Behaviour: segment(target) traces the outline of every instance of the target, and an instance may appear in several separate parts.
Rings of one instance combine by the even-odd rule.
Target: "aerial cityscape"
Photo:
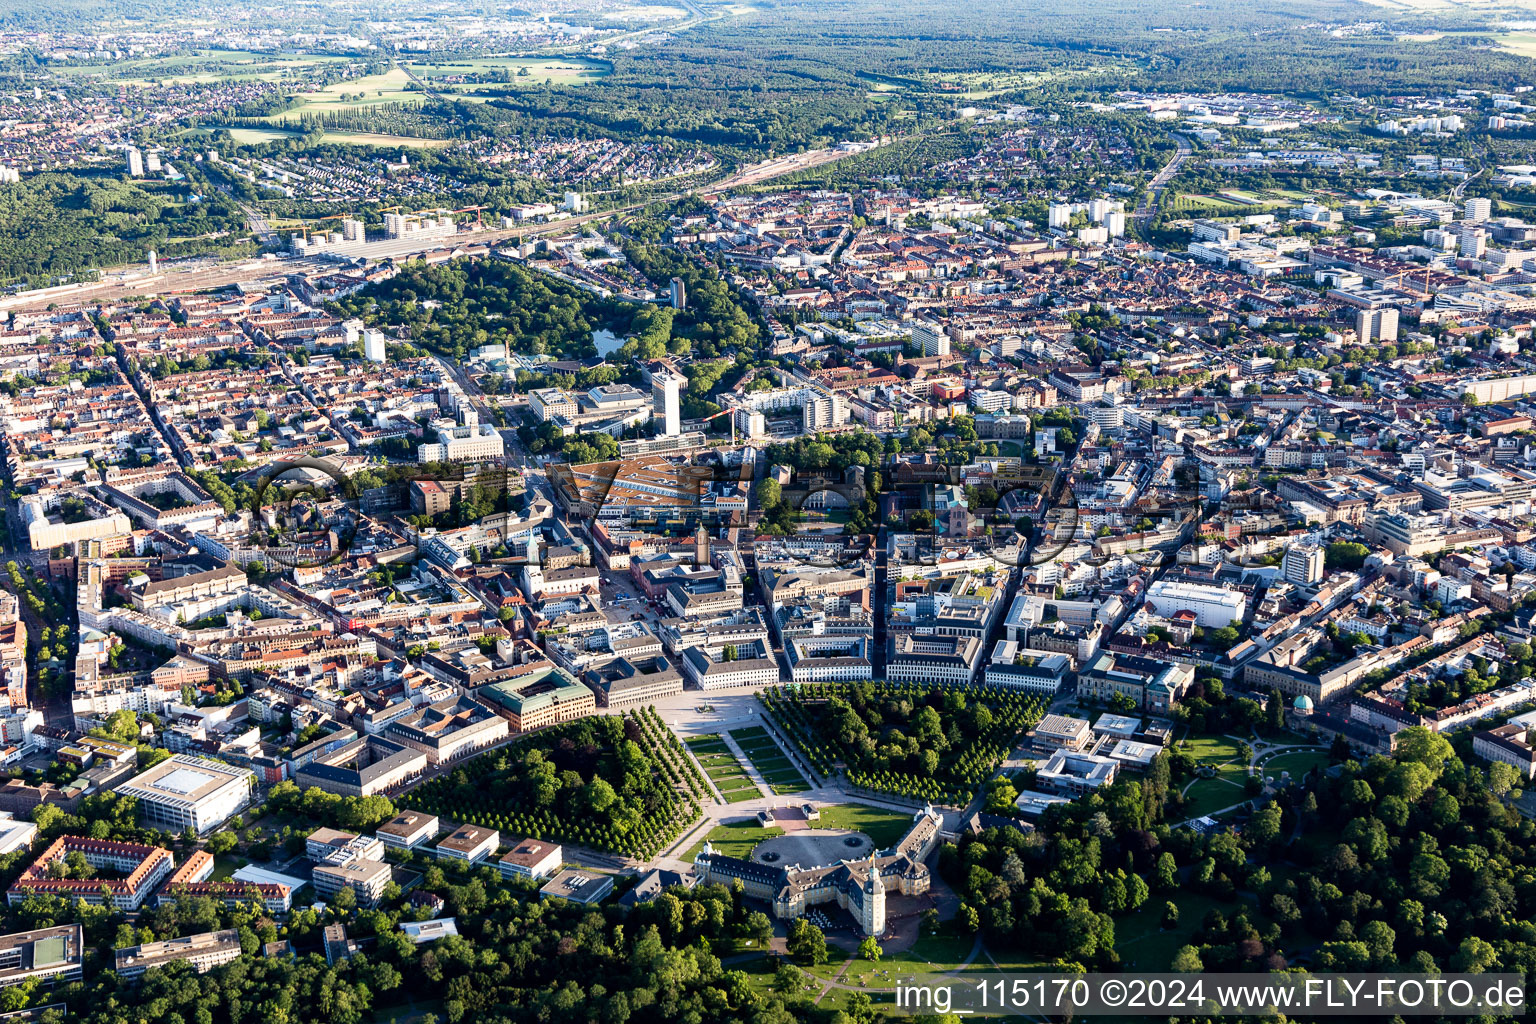
[[[0,522],[0,1024],[675,1024],[951,1024],[972,1013],[1050,1020],[1521,1019],[1536,960],[1536,11],[1532,0],[1215,0],[1200,4],[810,0],[547,0],[496,11],[459,3],[20,0],[0,11],[0,409],[6,498]],[[1396,986],[1384,1002],[1289,1001],[1334,975]],[[1285,992],[1167,994],[1240,976],[1288,979]],[[1476,1005],[1411,1002],[1405,984],[1478,992]]]

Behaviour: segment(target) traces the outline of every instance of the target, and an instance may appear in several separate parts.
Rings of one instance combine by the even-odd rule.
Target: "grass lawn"
[[[1015,441],[1005,440],[998,442],[998,446],[999,456],[1006,457],[1022,457],[1022,447]]]
[[[878,848],[885,849],[893,845],[905,834],[912,824],[913,814],[861,805],[845,804],[820,808],[820,819],[813,824],[818,828],[833,828],[865,832]]]
[[[732,731],[730,735],[776,794],[783,795],[807,790],[809,785],[772,738],[761,726]]]
[[[888,987],[899,977],[920,973],[945,972],[956,970],[971,952],[975,936],[941,933],[936,935],[922,935],[910,951],[886,955],[877,963],[856,958],[842,978],[844,982],[865,987],[873,990]],[[977,963],[990,969],[990,965],[983,956],[978,956]]]
[[[224,880],[230,878],[235,871],[249,863],[246,858],[233,855],[220,855],[215,857],[214,869],[211,878],[215,880]]]
[[[748,776],[743,767],[718,735],[710,734],[687,739],[687,744],[727,803],[740,802],[762,796],[761,790]]]
[[[1237,742],[1226,736],[1202,735],[1189,737],[1179,743],[1179,748],[1190,754],[1199,764],[1214,769],[1223,776],[1240,778],[1246,775],[1246,762],[1239,754]]]
[[[1182,814],[1185,819],[1205,816],[1242,802],[1250,797],[1243,785],[1221,777],[1196,780],[1185,794],[1186,801]]]
[[[1273,776],[1278,780],[1282,771],[1289,771],[1292,780],[1298,781],[1314,768],[1326,768],[1330,762],[1326,751],[1316,751],[1295,751],[1274,755],[1263,762],[1262,771],[1265,776]]]
[[[442,1019],[442,1002],[437,1000],[417,1002],[414,1008],[407,1004],[374,1010],[373,1018],[379,1024],[416,1024],[431,1015],[436,1019]]]
[[[754,820],[721,824],[710,831],[706,837],[687,851],[680,859],[691,863],[701,850],[705,842],[710,843],[716,850],[724,855],[742,859],[746,859],[760,842],[784,834],[783,830],[776,827],[763,828]]]
[[[1232,913],[1231,904],[1180,889],[1172,894],[1154,893],[1136,912],[1116,920],[1116,951],[1122,956],[1124,968],[1155,972],[1167,970],[1174,955],[1201,928],[1204,917],[1211,909],[1218,909],[1225,913]],[[1162,929],[1161,924],[1166,902],[1172,900],[1180,910],[1179,923],[1171,929]]]

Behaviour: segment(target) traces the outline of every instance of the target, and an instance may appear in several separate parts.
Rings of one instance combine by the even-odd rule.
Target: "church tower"
[[[709,537],[702,519],[698,525],[695,535],[695,563],[698,568],[707,568],[711,565]]]

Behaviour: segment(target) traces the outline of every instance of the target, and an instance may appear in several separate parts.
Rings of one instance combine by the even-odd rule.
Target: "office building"
[[[1464,210],[1464,221],[1478,223],[1486,221],[1491,217],[1491,202],[1488,198],[1478,197],[1466,199]]]
[[[200,835],[209,832],[249,806],[255,778],[249,770],[199,757],[178,754],[141,773],[117,789],[119,796],[132,796],[137,800],[140,817],[143,824],[173,833],[191,830]]]
[[[14,907],[34,893],[57,896],[69,902],[78,899],[95,906],[110,906],[119,910],[137,910],[160,882],[171,874],[174,859],[169,851],[159,847],[94,839],[80,836],[61,836],[53,841],[33,863],[27,867],[7,891],[7,902]],[[90,866],[119,877],[82,879],[53,877],[53,862],[62,862],[73,853],[79,853]]]
[[[1528,729],[1524,724],[1508,723],[1492,729],[1476,733],[1473,738],[1473,753],[1478,757],[1489,762],[1498,761],[1511,765],[1526,779],[1536,778],[1536,751],[1527,740]]]
[[[487,423],[445,427],[438,430],[438,441],[434,443],[424,443],[418,446],[418,463],[481,461],[499,460],[504,455],[504,439],[494,425]]]
[[[479,690],[477,696],[486,701],[509,721],[513,732],[526,732],[563,721],[584,717],[596,713],[596,701],[593,691],[556,666],[550,665],[545,668],[515,679],[494,683]]]
[[[419,776],[428,767],[428,756],[422,751],[379,737],[370,736],[357,739],[316,757],[294,773],[294,780],[303,790],[315,786],[340,796],[374,796],[395,788]]]
[[[950,352],[950,340],[948,334],[941,325],[923,321],[915,321],[912,327],[912,343],[922,356],[948,356]]]
[[[1111,758],[1088,753],[1057,749],[1037,772],[1037,783],[1052,792],[1075,797],[1113,783],[1118,774],[1121,763]]]
[[[235,928],[116,949],[115,954],[115,972],[120,979],[132,979],[143,975],[147,970],[178,962],[189,962],[197,974],[205,973],[215,967],[239,959],[242,951],[238,932]]]
[[[359,860],[380,861],[384,859],[385,844],[377,838],[324,827],[315,830],[306,838],[306,857],[316,864],[344,864]]]
[[[471,825],[462,825],[436,845],[436,853],[439,859],[459,861],[474,865],[484,860],[496,851],[500,843],[500,836],[497,830]]]
[[[542,899],[560,898],[588,905],[596,904],[613,892],[614,882],[611,876],[586,871],[568,870],[558,874],[539,890]]]
[[[294,885],[279,881],[256,881],[234,877],[216,880],[211,877],[215,867],[215,859],[206,849],[199,849],[191,852],[181,865],[177,866],[157,895],[156,905],[174,904],[180,898],[209,899],[231,908],[257,902],[270,913],[287,913],[291,908]],[[247,866],[242,872],[261,871]],[[275,879],[284,876],[268,873]]]
[[[371,907],[377,904],[387,886],[392,880],[392,870],[389,864],[376,860],[356,859],[343,864],[323,864],[313,868],[312,881],[316,892],[322,899],[333,900],[342,888],[352,888],[359,907]]]
[[[386,359],[386,342],[384,332],[374,329],[364,330],[362,337],[364,345],[364,356],[368,361],[376,363],[384,363]]]
[[[1462,227],[1460,234],[1459,255],[1464,258],[1475,259],[1481,259],[1486,251],[1487,233],[1484,229],[1467,224]]]
[[[512,841],[510,850],[499,860],[499,869],[503,876],[510,878],[540,879],[554,874],[562,865],[563,851],[559,844],[535,839],[523,839]]]
[[[508,725],[506,720],[478,702],[462,696],[454,697],[415,709],[384,727],[383,734],[390,741],[425,754],[430,764],[437,765],[465,757],[491,746],[508,736]]]
[[[0,936],[0,988],[33,982],[50,985],[60,982],[81,981],[84,954],[82,925],[75,923]]]
[[[405,811],[376,829],[376,837],[387,846],[398,849],[414,849],[429,840],[435,837],[440,827],[439,820],[436,816],[419,811]]]
[[[681,432],[680,394],[686,385],[686,379],[669,371],[658,371],[652,375],[653,414],[659,433],[665,436],[678,436]]]
[[[1150,587],[1147,592],[1147,599],[1158,615],[1168,618],[1184,608],[1196,612],[1197,624],[1205,628],[1219,628],[1241,620],[1246,608],[1246,597],[1242,592],[1219,587],[1162,580]]]

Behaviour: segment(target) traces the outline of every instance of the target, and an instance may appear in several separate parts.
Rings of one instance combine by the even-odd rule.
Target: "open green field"
[[[1115,923],[1115,948],[1122,958],[1124,969],[1154,972],[1166,971],[1175,953],[1201,929],[1204,917],[1212,909],[1218,909],[1225,913],[1232,913],[1232,904],[1182,890],[1166,895],[1156,894],[1130,915],[1117,919]],[[1179,922],[1172,929],[1164,929],[1161,925],[1166,903],[1171,900],[1179,907]]]
[[[450,141],[406,136],[333,130],[323,131],[323,141],[334,144],[367,146],[396,149],[402,148],[423,149],[445,146]],[[233,142],[238,145],[256,145],[299,136],[298,130],[274,126],[258,128],[230,126],[222,130],[227,130]],[[203,129],[182,133],[189,136],[196,133],[211,134]],[[210,126],[216,129],[224,126]]]
[[[762,726],[730,731],[731,737],[743,751],[774,792],[779,795],[802,792],[810,786]]]
[[[876,990],[891,988],[898,976],[910,975],[918,972],[949,971],[957,969],[969,955],[975,943],[975,936],[946,934],[922,935],[910,951],[885,955],[879,962],[871,962],[858,958],[853,959],[842,977],[842,982],[870,989],[872,997]],[[991,969],[991,964],[979,956],[974,967]]]
[[[583,84],[603,79],[611,73],[607,63],[576,57],[528,58],[516,57],[486,57],[456,61],[410,62],[409,69],[422,78],[431,81],[475,74],[497,74],[505,71],[511,78],[511,83],[569,85]]]
[[[753,820],[723,824],[712,829],[704,838],[682,855],[681,859],[690,864],[700,852],[705,842],[709,842],[718,853],[735,858],[746,859],[760,842],[785,834],[782,829],[775,827],[763,827]]]
[[[270,123],[281,124],[298,120],[305,114],[344,112],[428,99],[426,94],[413,86],[409,76],[403,68],[395,67],[384,73],[333,83],[318,91],[295,94],[300,104],[296,108],[264,118]]]
[[[1250,797],[1243,785],[1222,777],[1207,779],[1200,779],[1191,784],[1185,793],[1185,805],[1181,813],[1187,819],[1204,817],[1244,801]]]
[[[62,75],[88,77],[99,76],[110,82],[134,85],[169,84],[202,84],[221,81],[276,81],[296,76],[318,65],[344,63],[350,58],[327,55],[267,53],[212,49],[171,56],[102,63],[58,64],[53,69]]]
[[[1513,32],[1497,36],[1499,48],[1520,55],[1530,57],[1536,57],[1536,32]]]
[[[1298,781],[1315,768],[1326,768],[1329,763],[1327,751],[1317,750],[1315,751],[1295,751],[1272,755],[1261,764],[1263,774],[1278,779],[1282,771],[1288,771],[1293,781]]]
[[[885,849],[895,844],[909,830],[914,816],[905,812],[854,804],[843,804],[820,808],[820,820],[812,824],[817,828],[859,831],[869,835],[877,848]]]
[[[1241,802],[1249,797],[1244,784],[1248,773],[1246,762],[1240,755],[1237,741],[1229,737],[1216,735],[1201,735],[1187,738],[1179,742],[1179,748],[1192,756],[1200,766],[1215,773],[1212,777],[1196,779],[1185,792],[1186,805],[1182,813],[1185,818],[1201,817]]]
[[[687,744],[727,803],[741,802],[762,796],[760,789],[748,776],[743,767],[718,735],[711,734],[687,739]]]
[[[1206,735],[1188,737],[1178,743],[1179,749],[1186,751],[1201,765],[1212,767],[1222,772],[1236,771],[1240,774],[1246,774],[1244,762],[1240,758],[1237,741],[1225,736]]]

